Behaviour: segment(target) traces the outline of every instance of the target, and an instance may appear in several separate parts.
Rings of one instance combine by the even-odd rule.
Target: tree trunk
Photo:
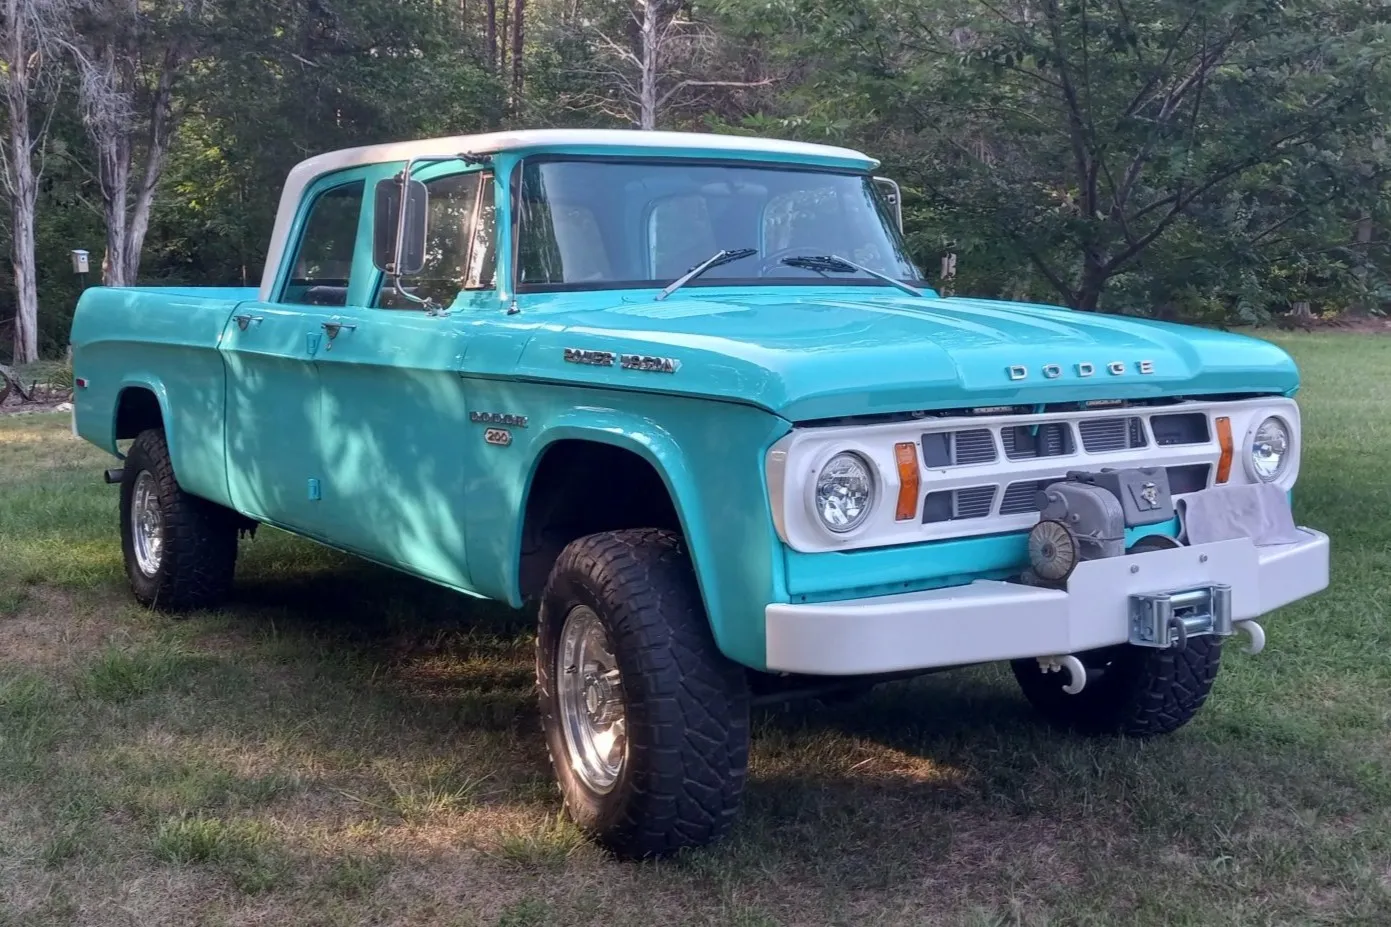
[[[130,286],[137,282],[144,240],[148,229],[153,201],[176,123],[173,107],[173,89],[194,51],[188,40],[175,38],[164,48],[157,81],[145,103],[146,109],[140,113],[142,77],[133,68],[142,51],[132,40],[117,39],[73,51],[84,78],[81,87],[85,120],[98,160],[98,178],[103,200],[103,216],[107,229],[107,249],[102,268],[102,282],[108,286]],[[135,7],[111,14],[117,17],[136,17]],[[119,19],[110,25],[130,25]]]
[[[498,60],[496,68],[499,78],[504,78],[507,72],[508,58],[509,19],[510,5],[507,0],[502,0],[499,23],[497,29],[497,33],[499,37],[498,46]]]
[[[1084,263],[1082,277],[1075,295],[1074,308],[1081,310],[1094,311],[1098,309],[1101,295],[1109,278],[1109,274],[1101,260],[1100,256],[1088,250],[1084,255]]]
[[[5,141],[8,175],[3,179],[10,198],[12,225],[12,254],[16,293],[16,312],[13,353],[15,364],[37,361],[37,275],[35,253],[35,215],[38,187],[38,178],[32,158],[34,148],[29,95],[34,76],[31,69],[39,65],[24,19],[19,15],[18,4],[12,0],[6,6],[2,66],[9,72],[3,77],[9,133]]]
[[[524,76],[523,61],[524,29],[524,16],[525,0],[514,0],[513,6],[511,43],[512,47],[512,91],[512,106],[514,111],[519,107]]]
[[[485,30],[488,67],[492,71],[496,72],[498,64],[497,4],[497,0],[485,0]]]
[[[657,93],[657,76],[660,40],[658,27],[659,9],[659,0],[644,0],[641,26],[640,85],[640,129],[653,131],[656,127]]]
[[[106,239],[106,253],[102,266],[102,283],[106,286],[125,286],[131,283],[126,274],[129,263],[127,227],[127,192],[129,179],[129,149],[116,138],[95,139],[99,149],[99,181],[103,196],[103,209],[107,232]]]
[[[27,158],[22,162],[23,170],[29,176],[19,183],[20,190],[29,189],[27,195],[17,191],[13,204],[13,262],[16,287],[16,312],[13,355],[15,364],[30,363],[38,359],[37,282],[34,221],[37,186],[32,169],[28,162]]]

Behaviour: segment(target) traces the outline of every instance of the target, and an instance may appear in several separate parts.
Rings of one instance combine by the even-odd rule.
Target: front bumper
[[[766,607],[767,663],[770,671],[825,675],[873,674],[961,665],[1009,659],[1070,654],[1130,641],[1130,596],[1221,585],[1231,588],[1231,617],[1237,621],[1253,618],[1326,588],[1329,578],[1329,542],[1326,534],[1302,527],[1300,541],[1261,548],[1244,538],[1079,563],[1063,590],[994,581],[980,581],[963,586],[856,600],[806,604],[773,604]]]

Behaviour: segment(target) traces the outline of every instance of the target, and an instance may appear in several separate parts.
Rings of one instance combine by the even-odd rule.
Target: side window
[[[295,258],[290,277],[282,293],[281,301],[286,303],[331,306],[345,306],[366,182],[360,180],[332,188],[318,195],[312,204],[295,251]]]
[[[401,288],[418,299],[428,299],[437,306],[450,306],[461,290],[493,288],[494,282],[496,247],[493,177],[490,173],[474,171],[435,178],[425,183],[428,193],[428,224],[424,266],[420,274],[400,279]],[[391,279],[383,276],[373,306],[396,309],[420,309],[420,304],[400,295]]]

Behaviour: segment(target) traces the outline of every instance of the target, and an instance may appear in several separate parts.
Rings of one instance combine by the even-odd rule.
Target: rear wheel
[[[184,492],[177,482],[163,431],[148,430],[139,434],[126,457],[121,486],[121,533],[126,572],[136,599],[147,606],[173,612],[212,606],[224,597],[233,578],[237,549],[237,518],[230,510]]]
[[[669,531],[645,529],[599,533],[568,544],[555,564],[542,597],[537,639],[537,673],[540,709],[551,759],[568,811],[580,827],[613,852],[626,857],[660,856],[713,841],[724,833],[736,815],[746,773],[749,737],[749,695],[744,669],[724,657],[715,646],[682,539]]]
[[[1050,722],[1089,733],[1117,733],[1136,737],[1170,733],[1190,721],[1204,704],[1220,669],[1221,639],[1211,636],[1190,638],[1184,649],[1155,649],[1124,644],[1076,654],[1087,670],[1087,685],[1075,696],[1062,690],[1069,679],[1067,672],[1044,673],[1035,659],[1012,660],[1012,668],[1026,698]]]

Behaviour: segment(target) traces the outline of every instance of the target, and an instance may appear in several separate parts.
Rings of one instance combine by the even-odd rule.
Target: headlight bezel
[[[1300,435],[1298,426],[1284,410],[1270,410],[1267,414],[1252,416],[1242,447],[1242,456],[1245,473],[1249,481],[1254,484],[1270,484],[1289,489],[1293,483],[1292,475],[1297,474],[1300,455]],[[1272,420],[1278,423],[1284,430],[1287,442],[1284,456],[1275,474],[1269,478],[1263,477],[1257,469],[1254,457],[1256,436],[1265,425]]]
[[[876,459],[864,448],[852,444],[829,449],[816,457],[809,471],[805,492],[806,510],[811,520],[828,539],[838,542],[854,538],[870,526],[883,497],[883,477]],[[853,457],[867,474],[869,485],[869,500],[865,503],[861,516],[852,526],[842,529],[834,528],[822,518],[818,498],[822,477],[831,464],[840,457]]]

